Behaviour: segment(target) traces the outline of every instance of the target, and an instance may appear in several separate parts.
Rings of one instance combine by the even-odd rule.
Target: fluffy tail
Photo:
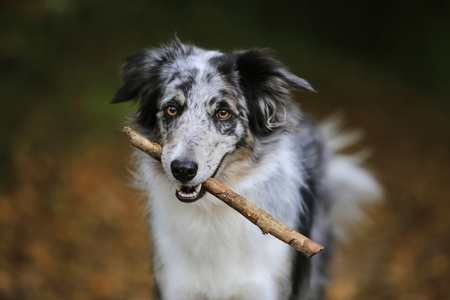
[[[338,115],[334,115],[323,122],[320,127],[328,147],[333,152],[329,165],[327,176],[328,183],[330,187],[331,212],[331,216],[333,223],[334,236],[340,241],[344,241],[348,239],[348,233],[350,229],[364,220],[364,206],[371,204],[382,197],[382,189],[379,183],[369,171],[361,166],[368,154],[366,151],[351,155],[339,154],[340,151],[354,144],[361,138],[361,132],[345,132],[341,130],[342,126],[342,117]]]

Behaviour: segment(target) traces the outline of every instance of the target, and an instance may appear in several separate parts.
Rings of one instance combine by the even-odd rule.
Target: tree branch
[[[269,234],[290,245],[307,257],[310,258],[321,251],[323,247],[316,243],[279,221],[269,214],[260,208],[231,190],[222,184],[217,180],[213,178],[209,178],[203,185],[204,189],[237,211],[246,218],[261,229],[263,234]],[[157,144],[144,137],[129,127],[124,127],[123,131],[127,136],[132,145],[159,161],[161,161],[161,156],[162,148]]]

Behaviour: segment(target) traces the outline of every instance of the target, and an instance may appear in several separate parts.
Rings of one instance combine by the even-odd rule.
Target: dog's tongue
[[[177,197],[180,201],[188,203],[193,202],[199,199],[203,196],[202,187],[201,183],[199,185],[195,187],[183,186],[176,186],[176,195]]]

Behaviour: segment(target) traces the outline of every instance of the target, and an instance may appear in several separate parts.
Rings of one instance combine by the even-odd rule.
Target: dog
[[[115,103],[134,100],[138,107],[131,117],[131,122],[137,131],[163,146],[161,164],[139,151],[135,152],[136,164],[133,179],[148,199],[152,240],[153,269],[158,299],[259,299],[321,299],[328,280],[328,271],[343,225],[360,216],[360,204],[380,196],[380,187],[374,177],[353,158],[335,154],[337,150],[351,141],[350,135],[332,136],[335,126],[329,123],[324,132],[293,102],[291,92],[295,90],[310,92],[315,91],[307,81],[293,74],[267,50],[257,48],[225,54],[182,43],[176,38],[167,46],[138,53],[128,58],[122,68],[123,84],[110,102]],[[311,259],[304,257],[289,246],[271,236],[263,235],[258,228],[203,189],[202,183],[211,177],[216,178],[284,223],[324,246],[325,250]]]

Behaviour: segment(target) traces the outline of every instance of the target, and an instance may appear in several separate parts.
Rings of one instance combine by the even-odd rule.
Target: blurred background
[[[370,221],[360,226],[352,241],[343,246],[332,273],[333,277],[326,299],[450,299],[450,213],[450,11],[450,2],[442,0],[340,1],[233,1],[229,1],[0,0],[0,299],[151,299],[153,285],[150,270],[150,244],[141,195],[129,186],[126,169],[131,148],[121,132],[125,117],[132,109],[131,104],[109,105],[109,101],[120,86],[119,69],[125,57],[147,47],[156,47],[177,35],[181,40],[204,47],[228,51],[258,46],[272,48],[292,72],[308,80],[320,92],[315,94],[295,93],[297,101],[319,121],[337,110],[344,114],[347,128],[359,128],[366,134],[362,143],[373,151],[367,164],[384,185],[386,196],[384,202],[367,210]]]

